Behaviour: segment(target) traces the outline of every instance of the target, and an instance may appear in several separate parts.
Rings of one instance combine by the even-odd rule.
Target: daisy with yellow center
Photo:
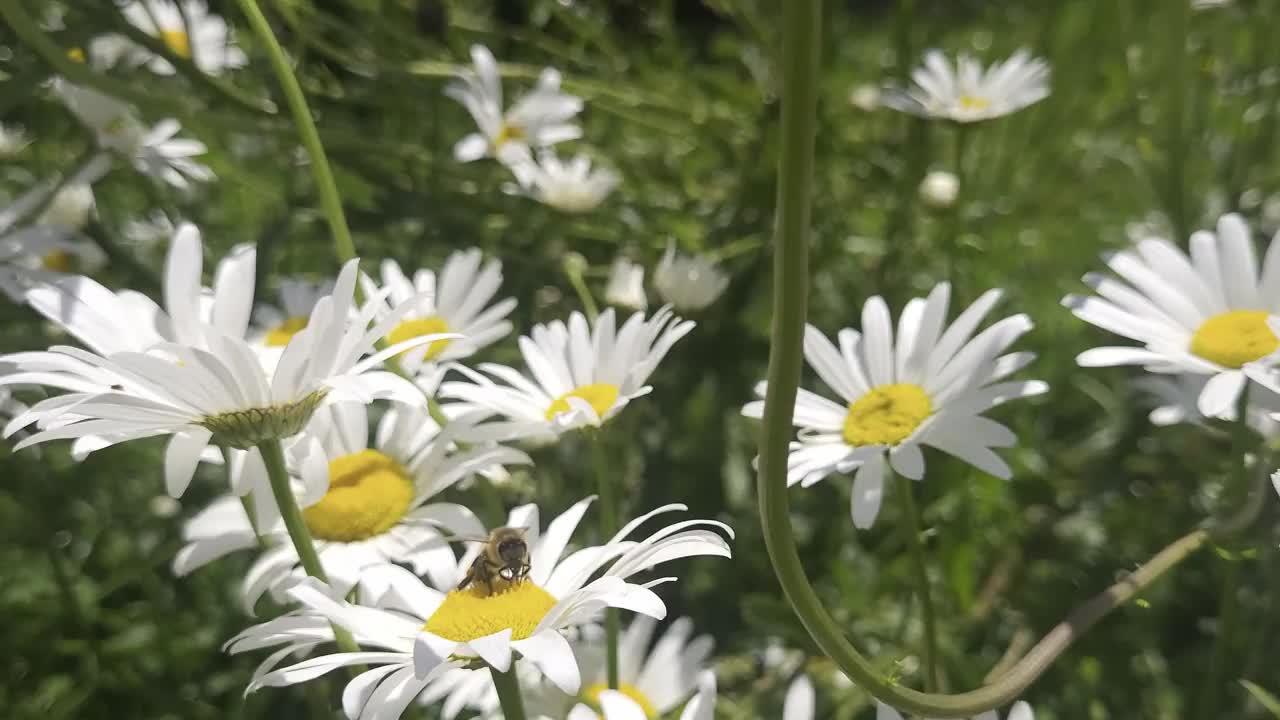
[[[982,415],[988,410],[1008,400],[1040,394],[1048,390],[1045,382],[1005,380],[1035,358],[1028,352],[1005,353],[1013,343],[1033,326],[1025,314],[1001,319],[980,332],[976,330],[1001,296],[997,289],[986,292],[947,326],[950,286],[942,282],[925,298],[914,298],[903,308],[895,334],[888,307],[880,297],[870,298],[862,309],[862,330],[844,329],[838,335],[839,349],[817,328],[807,325],[803,348],[807,363],[838,397],[840,402],[800,388],[793,422],[801,429],[789,455],[788,482],[808,486],[832,474],[855,472],[850,511],[857,528],[872,527],[880,506],[887,466],[910,479],[923,479],[926,470],[922,446],[933,446],[999,478],[1010,478],[1011,469],[992,449],[1012,446],[1017,439],[1007,427]],[[763,412],[762,400],[744,406],[744,415],[759,418]],[[766,389],[763,382],[755,390],[762,399]]]
[[[963,53],[957,56],[954,63],[939,50],[931,50],[926,53],[923,65],[912,72],[913,85],[908,89],[890,89],[883,94],[882,104],[897,110],[924,117],[942,119],[960,123],[976,122],[1010,114],[1048,97],[1049,68],[1046,62],[1021,50],[1003,62],[997,62],[985,69],[975,58]]]
[[[487,48],[477,45],[471,47],[472,66],[460,72],[457,79],[446,87],[445,94],[465,106],[477,125],[478,131],[465,136],[454,146],[454,156],[460,162],[469,162],[490,156],[510,166],[532,162],[532,151],[581,137],[581,128],[572,121],[583,108],[582,99],[560,91],[561,78],[558,71],[548,68],[542,72],[534,89],[521,97],[508,109],[504,109],[502,81],[495,58]]]
[[[287,455],[304,519],[332,587],[345,593],[353,587],[366,567],[393,562],[403,563],[428,576],[437,587],[451,587],[457,572],[456,558],[443,536],[481,537],[485,528],[468,509],[458,504],[431,502],[439,493],[480,470],[530,462],[525,453],[499,446],[477,447],[461,451],[451,447],[451,435],[440,431],[425,410],[396,404],[386,410],[371,439],[367,407],[359,403],[340,403],[318,411]],[[256,546],[253,529],[237,498],[227,496],[193,519],[185,529],[189,544],[178,553],[173,568],[183,575],[226,553]],[[246,575],[243,600],[249,613],[266,590],[278,593],[286,582],[304,576],[264,478],[259,474],[253,494],[257,528],[276,546],[264,553]],[[466,425],[462,417],[453,423]]]
[[[567,324],[560,321],[535,326],[529,336],[519,338],[519,346],[533,379],[510,367],[489,363],[478,364],[479,372],[458,368],[470,381],[443,382],[440,395],[460,401],[460,407],[497,417],[477,427],[474,440],[553,439],[563,432],[582,427],[599,427],[622,410],[632,400],[651,392],[646,380],[676,342],[690,331],[696,323],[676,317],[667,307],[648,318],[638,311],[618,328],[612,307],[601,313],[592,326],[581,313],[572,313]]]
[[[122,9],[125,18],[134,26],[159,40],[173,55],[193,62],[202,72],[212,75],[221,74],[224,70],[242,67],[247,64],[247,58],[242,50],[235,45],[230,29],[224,19],[209,12],[205,0],[135,0]],[[169,61],[137,46],[131,50],[135,63],[144,64],[153,72],[165,75],[174,74],[174,68]]]
[[[249,689],[293,684],[348,665],[378,665],[352,680],[343,699],[349,717],[397,717],[418,694],[438,701],[457,689],[487,680],[490,670],[506,673],[519,658],[566,694],[578,695],[583,689],[578,661],[564,633],[599,623],[609,606],[661,619],[667,608],[651,588],[675,578],[666,577],[639,585],[630,581],[631,576],[670,560],[701,555],[729,557],[729,527],[712,520],[674,522],[642,539],[629,538],[641,525],[662,514],[687,509],[680,504],[661,507],[628,523],[605,544],[566,554],[570,540],[593,498],[586,498],[541,529],[538,507],[529,504],[512,510],[506,525],[525,528],[531,568],[526,580],[491,593],[479,587],[441,593],[423,584],[413,573],[394,565],[366,568],[360,579],[360,596],[377,607],[347,603],[335,589],[307,580],[292,586],[286,594],[303,606],[297,613],[247,629],[229,643],[231,652],[281,646],[254,677]],[[290,650],[307,648],[332,637],[328,621],[347,629],[367,652],[325,655],[275,670]],[[476,544],[458,561],[462,571],[482,548]]]
[[[318,281],[300,278],[284,278],[279,281],[278,299],[279,305],[260,303],[254,310],[254,322],[258,330],[255,344],[263,348],[264,359],[271,360],[300,332],[307,327],[309,317],[317,302],[332,291],[333,284],[332,280]]]
[[[610,720],[613,706],[628,705],[632,716],[638,720],[657,720],[680,708],[698,689],[698,678],[710,661],[714,643],[710,636],[692,637],[692,620],[679,618],[655,639],[656,620],[646,616],[637,616],[619,638],[619,682],[616,693],[622,697],[610,702],[605,670],[606,664],[605,638],[599,628],[587,628],[574,647],[580,665],[589,669],[584,677],[584,687],[576,697],[568,697],[553,688],[526,683],[530,715],[556,718],[586,718]],[[496,696],[492,700],[496,712]]]
[[[367,277],[362,279],[367,296],[386,295],[383,311],[404,303],[411,303],[411,309],[386,337],[390,344],[424,335],[450,332],[464,336],[455,340],[441,340],[402,354],[398,362],[409,372],[416,374],[433,364],[465,359],[509,334],[513,327],[506,318],[518,304],[514,298],[495,299],[503,279],[501,261],[494,259],[484,262],[482,252],[477,248],[452,252],[446,259],[438,273],[430,269],[418,269],[410,278],[394,260],[383,260],[380,269],[380,284]]]
[[[1275,385],[1267,368],[1280,342],[1268,319],[1280,310],[1280,243],[1272,241],[1260,266],[1251,231],[1240,216],[1228,213],[1219,219],[1215,233],[1200,231],[1190,237],[1190,255],[1165,239],[1144,238],[1131,249],[1110,254],[1105,261],[1119,279],[1092,273],[1083,278],[1097,296],[1068,296],[1063,302],[1076,316],[1103,329],[1141,343],[1143,347],[1124,346],[1091,348],[1077,358],[1082,367],[1140,365],[1153,373],[1198,375],[1205,379],[1198,398],[1198,412],[1207,418],[1235,419],[1238,400],[1249,377],[1268,387]]]

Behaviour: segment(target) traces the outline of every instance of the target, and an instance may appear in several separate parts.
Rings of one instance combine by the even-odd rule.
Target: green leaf
[[[1256,684],[1247,680],[1241,679],[1240,682],[1259,704],[1260,704],[1276,718],[1280,718],[1280,699]]]

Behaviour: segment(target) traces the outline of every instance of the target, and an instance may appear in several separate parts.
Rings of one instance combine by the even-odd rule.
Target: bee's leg
[[[485,578],[485,582],[487,587],[487,595],[492,596],[494,591],[493,590],[492,578],[486,574]]]

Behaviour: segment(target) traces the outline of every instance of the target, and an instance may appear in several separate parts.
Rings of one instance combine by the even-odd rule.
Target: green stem
[[[291,489],[282,447],[279,440],[265,440],[257,446],[262,456],[267,471],[272,493],[285,526],[302,565],[307,574],[327,584],[328,579],[314,546],[311,535]],[[360,648],[348,630],[335,624],[331,624],[336,644],[344,652],[359,652]]]
[[[507,672],[500,672],[494,668],[489,668],[490,674],[499,698],[504,720],[527,720],[523,701],[516,672],[516,661],[512,659],[512,663]]]
[[[922,537],[920,514],[914,495],[913,481],[899,474],[898,493],[901,497],[904,515],[904,530],[907,536],[906,541],[912,557],[912,561],[923,618],[924,642],[923,662],[925,671],[923,685],[927,691],[934,692],[939,689],[938,668],[937,635],[934,606],[932,600]]]
[[[606,542],[618,531],[618,511],[613,480],[614,475],[607,452],[602,433],[598,431],[591,440],[596,477],[597,476],[600,511],[600,521],[601,543]],[[605,624],[607,657],[607,674],[608,688],[617,690],[619,686],[618,638],[620,629],[619,616],[616,608],[606,608]]]
[[[817,595],[804,572],[790,523],[786,475],[792,416],[801,367],[807,286],[807,247],[809,228],[821,8],[819,0],[793,0],[783,4],[782,131],[775,259],[774,307],[767,389],[759,451],[758,493],[763,534],[774,571],[792,607],[815,642],[849,678],[877,699],[906,712],[940,718],[969,717],[1013,702],[1075,639],[1117,607],[1130,600],[1173,567],[1208,543],[1214,532],[1201,527],[1174,541],[1135,571],[1079,607],[1055,627],[1010,670],[978,690],[956,694],[923,693],[899,686],[848,641]]]
[[[299,135],[309,157],[312,172],[325,216],[330,228],[338,258],[344,263],[356,258],[355,245],[345,218],[340,196],[321,141],[303,92],[284,52],[255,0],[238,0],[251,27],[267,51],[277,78],[280,83]]]
[[[576,253],[570,253],[563,259],[563,269],[570,283],[582,304],[585,313],[589,321],[594,323],[599,313],[598,306],[592,294],[585,281],[584,274],[587,264],[586,260],[580,255]]]
[[[1227,655],[1238,609],[1240,559],[1233,556],[1227,560],[1219,607],[1219,619],[1217,633],[1200,697],[1200,713],[1196,717],[1213,717],[1216,713],[1219,689],[1222,683],[1222,676],[1227,659]]]

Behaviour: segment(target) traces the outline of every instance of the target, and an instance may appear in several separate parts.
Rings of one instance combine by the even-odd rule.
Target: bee
[[[476,557],[458,587],[459,591],[479,582],[483,582],[490,596],[494,593],[496,580],[499,584],[499,588],[511,586],[523,581],[527,576],[531,568],[525,528],[501,527],[491,531],[480,554]]]

